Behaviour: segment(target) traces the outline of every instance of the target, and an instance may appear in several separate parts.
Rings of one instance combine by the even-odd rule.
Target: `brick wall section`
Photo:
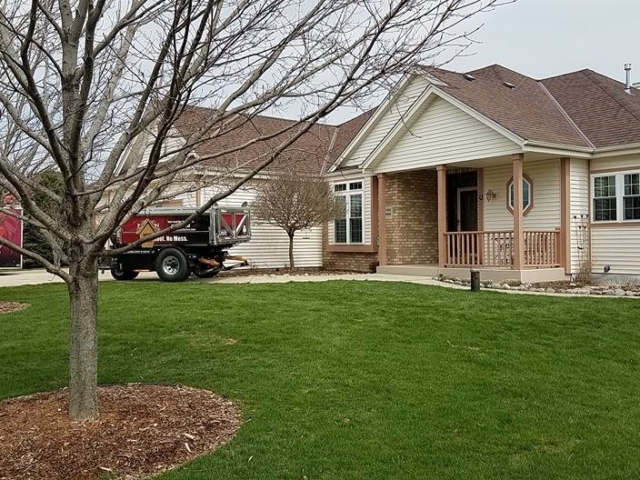
[[[438,264],[437,179],[437,174],[435,170],[423,170],[421,171],[387,174],[386,179],[386,207],[392,209],[392,218],[386,217],[387,248],[387,260],[389,265],[426,264]]]
[[[377,253],[357,253],[327,252],[328,240],[328,230],[326,224],[323,229],[323,267],[330,270],[347,270],[359,272],[370,272],[374,271],[378,261],[378,257]],[[377,238],[377,232],[373,232],[372,238]]]
[[[323,260],[324,268],[331,270],[344,270],[367,273],[374,272],[377,265],[377,254],[373,253],[343,253],[325,252],[325,256]]]

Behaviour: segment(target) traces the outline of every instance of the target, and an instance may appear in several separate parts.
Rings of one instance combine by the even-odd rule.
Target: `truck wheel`
[[[112,277],[116,280],[132,280],[136,278],[139,274],[139,272],[133,271],[125,271],[118,268],[111,268],[110,272],[111,272]]]
[[[186,280],[189,276],[191,271],[187,257],[182,250],[170,247],[161,250],[156,259],[156,272],[161,280],[169,282],[178,282]]]

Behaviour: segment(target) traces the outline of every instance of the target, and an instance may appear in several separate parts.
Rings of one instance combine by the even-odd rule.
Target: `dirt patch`
[[[11,302],[4,302],[0,301],[0,314],[10,313],[23,310],[29,307],[29,304],[25,303]]]
[[[211,392],[189,388],[158,385],[129,384],[116,386],[99,387],[98,393],[100,416],[97,421],[78,423],[70,421],[67,416],[68,396],[67,389],[8,400],[0,403],[0,479],[23,480],[100,479],[139,478],[164,471],[220,446],[230,440],[238,430],[241,423],[240,411],[233,403]]]

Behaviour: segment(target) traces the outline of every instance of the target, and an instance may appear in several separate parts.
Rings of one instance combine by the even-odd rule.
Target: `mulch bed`
[[[11,302],[6,302],[0,301],[0,314],[12,313],[18,311],[23,310],[29,307],[29,304],[25,303]]]
[[[67,416],[68,396],[67,389],[8,400],[0,403],[0,479],[60,480],[65,479],[84,480],[104,478],[139,478],[159,473],[216,448],[229,441],[241,426],[241,413],[233,403],[209,391],[163,385],[130,384],[124,385],[99,387],[98,394],[100,413],[98,421],[72,423]]]

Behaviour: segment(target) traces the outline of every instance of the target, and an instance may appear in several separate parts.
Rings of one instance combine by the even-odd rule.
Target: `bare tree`
[[[50,242],[58,260],[52,261],[0,238],[1,243],[35,260],[67,283],[70,300],[70,417],[78,421],[97,417],[97,311],[98,281],[97,262],[111,233],[125,220],[162,196],[175,179],[204,161],[215,161],[260,141],[273,141],[271,153],[236,169],[242,174],[226,189],[202,204],[201,212],[240,187],[319,121],[341,106],[364,103],[374,89],[383,87],[421,62],[430,65],[442,63],[468,44],[467,19],[510,0],[386,0],[382,2],[351,0],[101,0],[5,0],[0,7],[0,186],[19,200],[24,210],[24,220],[39,228]],[[246,140],[204,157],[192,154],[195,144],[224,132],[262,112],[282,109],[297,106],[297,122],[280,132]],[[187,105],[203,105],[215,110],[190,137],[180,142],[173,140],[174,126]],[[63,194],[56,193],[39,181],[37,173],[44,169],[60,172],[64,185]],[[97,226],[92,220],[97,207],[103,204],[106,190],[113,195]],[[55,213],[39,204],[38,197],[56,206]],[[60,268],[63,259],[70,268]]]
[[[322,177],[304,175],[293,172],[288,172],[280,175],[275,175],[260,187],[252,210],[253,215],[259,220],[280,227],[287,233],[289,240],[289,264],[291,269],[295,268],[293,248],[295,232],[319,226],[339,216],[343,209],[333,194],[328,183]]]

